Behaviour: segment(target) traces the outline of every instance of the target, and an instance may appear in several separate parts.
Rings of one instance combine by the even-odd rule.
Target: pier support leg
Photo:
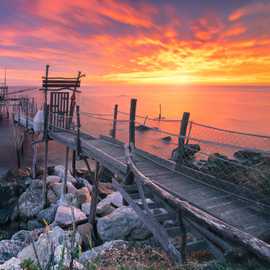
[[[69,149],[70,148],[66,147],[66,151],[65,164],[65,168],[64,177],[62,185],[62,191],[60,201],[63,202],[64,202],[65,198],[65,196],[67,189],[67,182],[68,170],[69,154]]]
[[[76,177],[76,152],[74,149],[72,152],[72,173],[73,177]]]
[[[45,150],[44,164],[43,181],[43,186],[42,193],[43,205],[45,209],[47,205],[47,181],[48,165],[48,139],[46,135],[45,140],[45,147],[44,152]]]

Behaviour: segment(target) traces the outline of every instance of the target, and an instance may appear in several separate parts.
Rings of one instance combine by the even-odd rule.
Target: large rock
[[[13,257],[16,257],[18,253],[22,250],[24,246],[22,242],[21,241],[9,240],[4,240],[0,241],[0,264],[1,264]]]
[[[89,216],[90,212],[91,203],[89,202],[85,202],[87,203],[83,203],[81,206],[81,209],[85,215]]]
[[[1,197],[0,204],[0,224],[4,224],[10,220],[13,213],[13,209],[19,197],[25,190],[30,183],[31,181],[30,175],[30,171],[26,169],[23,170],[22,169],[10,171],[4,176],[0,178],[0,199]]]
[[[58,207],[55,218],[55,222],[59,225],[65,227],[69,226],[73,224],[73,220],[72,207],[62,205]],[[74,218],[75,218],[74,222],[77,223],[81,221],[86,220],[87,217],[86,216],[80,209],[76,208],[73,207],[74,213]]]
[[[40,235],[37,241],[34,242],[38,257],[43,267],[46,265],[52,252],[57,249],[58,246],[63,245],[67,247],[67,251],[71,249],[71,235],[71,231],[65,231],[58,226],[57,226],[52,229],[52,230],[47,232]],[[20,252],[19,253],[17,257],[22,261],[26,259],[30,259],[36,262],[36,258],[32,244],[31,244],[26,247]],[[75,243],[80,244],[81,244],[81,239],[78,233],[77,233],[75,237]]]
[[[53,205],[48,208],[42,210],[38,213],[37,217],[38,221],[44,224],[45,221],[47,224],[51,224],[54,221],[57,208],[57,205]]]
[[[90,248],[91,242],[91,237],[93,229],[92,225],[89,223],[84,223],[86,224],[82,224],[77,227],[77,230],[80,235],[82,240],[82,244],[84,248]]]
[[[27,225],[27,229],[31,231],[36,229],[40,229],[46,224],[43,224],[36,219],[31,219],[33,220],[28,220]]]
[[[127,241],[119,240],[115,240],[113,241],[105,242],[103,245],[99,246],[87,251],[83,252],[78,261],[87,267],[89,264],[94,263],[97,258],[103,255],[108,251],[114,249],[126,247],[125,248],[128,246],[128,242]]]
[[[80,205],[84,203],[90,202],[91,200],[91,196],[89,191],[87,187],[82,187],[84,188],[79,188],[81,189],[77,190],[76,195],[78,202]]]
[[[54,174],[58,176],[63,180],[65,175],[65,167],[61,165],[58,165],[54,167]],[[69,170],[68,169],[67,176],[67,181],[70,182],[74,184],[76,184],[77,181],[76,180],[71,174]]]
[[[59,176],[53,175],[49,175],[51,176],[47,176],[46,180],[48,187],[49,187],[54,184],[56,183],[60,183],[61,182],[61,178]]]
[[[31,184],[28,188],[20,197],[18,202],[19,212],[20,216],[24,219],[27,219],[35,217],[38,213],[42,210],[43,206],[41,198],[42,190],[42,181],[38,180],[33,180]]]
[[[103,241],[108,241],[120,239],[125,240],[139,240],[146,239],[150,234],[148,230],[144,226],[138,216],[132,208],[124,206],[122,206],[110,214],[97,220],[97,230],[100,237]]]
[[[109,205],[111,205],[115,207],[119,207],[123,206],[123,198],[120,192],[113,192],[113,193],[109,195],[98,203],[97,208],[99,210],[101,210],[104,206]]]
[[[21,261],[21,260],[15,257],[10,258],[12,259],[7,260],[4,264],[0,265],[0,270],[22,270],[24,269],[20,266],[22,262]]]
[[[22,242],[24,246],[29,245],[31,242],[32,232],[27,230],[21,230],[19,231],[12,236],[11,240],[18,241]]]
[[[54,183],[50,185],[50,188],[54,193],[57,197],[59,199],[62,193],[62,183]],[[71,194],[76,195],[77,190],[73,185],[72,183],[68,182],[67,183],[67,193],[73,193]]]

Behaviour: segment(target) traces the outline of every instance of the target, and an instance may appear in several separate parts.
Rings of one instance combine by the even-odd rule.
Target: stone
[[[54,221],[57,208],[57,205],[53,205],[48,208],[42,210],[38,213],[37,217],[38,221],[42,223],[43,224],[44,224],[44,220],[47,224],[51,224]]]
[[[23,242],[22,243],[25,245],[26,245],[30,244],[32,235],[31,231],[25,230],[20,230],[11,237],[11,240]]]
[[[120,192],[114,192],[112,193],[98,203],[97,208],[97,209],[101,210],[104,206],[109,205],[111,205],[115,207],[119,207],[123,206],[123,198]]]
[[[28,220],[27,225],[27,229],[30,230],[38,229],[43,228],[43,227],[45,224],[44,225],[41,223],[36,219],[31,219],[33,220]]]
[[[127,241],[119,240],[115,240],[113,241],[105,242],[103,245],[96,247],[87,251],[83,252],[79,259],[79,262],[85,266],[87,267],[89,264],[94,263],[96,259],[100,256],[113,249],[122,248],[124,247],[125,249],[128,245],[128,243]]]
[[[1,264],[10,259],[13,257],[16,257],[18,253],[22,250],[24,246],[22,242],[21,241],[9,240],[3,240],[1,241],[0,242],[0,264]]]
[[[82,240],[82,244],[83,248],[90,248],[91,246],[91,235],[93,228],[91,224],[89,223],[84,223],[86,224],[82,224],[77,227],[77,230],[80,235]]]
[[[72,207],[62,205],[58,207],[55,218],[55,222],[59,225],[65,227],[72,225],[73,223]],[[87,219],[86,215],[79,209],[73,207],[74,211],[75,224],[79,222]]]
[[[71,255],[68,249],[65,245],[61,244],[62,245],[57,246],[54,252],[54,262],[55,264],[59,264],[60,262],[65,266],[69,266],[69,265],[71,261]]]
[[[69,231],[65,231],[58,226],[57,226],[52,229],[40,235],[37,241],[34,242],[35,247],[40,261],[41,262],[43,267],[46,265],[49,259],[52,250],[56,250],[58,246],[63,245],[67,247],[67,249],[70,249],[71,245],[71,232]],[[30,259],[36,262],[36,257],[33,249],[33,245],[31,244],[24,248],[18,253],[17,257],[22,261],[26,259]],[[75,239],[75,243],[80,244],[81,242],[79,234],[76,234]]]
[[[50,188],[54,193],[57,197],[59,199],[62,193],[62,183],[54,183],[50,185]],[[73,193],[71,194],[76,195],[77,190],[73,185],[72,183],[67,182],[67,193]]]
[[[97,230],[100,237],[103,241],[108,241],[120,239],[125,240],[142,240],[147,238],[150,236],[150,232],[146,229],[136,213],[132,208],[125,206],[121,206],[123,207],[118,208],[110,214],[97,220]]]
[[[61,182],[61,178],[58,176],[54,175],[50,175],[49,177],[48,175],[46,180],[48,187],[49,187],[54,184],[56,183],[60,183]]]
[[[99,195],[103,198],[107,196],[115,191],[113,188],[111,183],[105,183],[101,182],[100,184],[99,182]]]
[[[171,136],[166,136],[161,139],[161,140],[165,142],[169,142],[173,139],[172,138]]]
[[[63,180],[65,175],[65,167],[61,165],[58,165],[54,167],[54,174],[58,176]],[[68,169],[67,176],[67,182],[72,182],[70,183],[76,184],[77,180],[72,176],[69,170]]]
[[[37,180],[33,180],[31,184],[28,188],[20,197],[18,202],[19,212],[20,217],[24,219],[27,219],[35,217],[43,208],[42,199],[41,201],[42,187],[42,182]]]
[[[51,189],[48,190],[47,198],[49,203],[51,204],[55,204],[57,202],[58,198],[57,194]]]
[[[263,154],[260,152],[252,150],[247,149],[243,149],[234,153],[234,158],[243,163],[246,165],[254,165],[263,161]]]
[[[5,175],[0,178],[0,199],[1,197],[0,204],[0,224],[4,224],[8,222],[8,221],[12,219],[13,211],[14,206],[16,206],[16,203],[20,195],[25,191],[31,180],[30,175],[30,171],[27,169],[18,169],[20,170],[16,170],[8,171]]]
[[[76,191],[76,195],[78,202],[80,205],[87,202],[91,202],[91,196],[89,191],[87,187],[83,187]]]
[[[77,199],[76,195],[75,195],[71,193],[67,193],[66,195],[65,193],[65,203],[70,206],[77,208],[80,208],[80,205]]]
[[[4,264],[0,265],[0,270],[22,270],[24,269],[20,266],[22,262],[21,261],[21,260],[15,257],[10,258],[12,259],[7,260]]]
[[[110,204],[107,204],[102,207],[99,207],[96,211],[97,216],[99,217],[103,217],[108,215],[112,213],[116,208]]]
[[[86,216],[89,216],[90,212],[91,202],[85,202],[87,203],[83,203],[81,206],[81,209]]]

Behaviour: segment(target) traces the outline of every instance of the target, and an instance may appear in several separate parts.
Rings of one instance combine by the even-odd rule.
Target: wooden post
[[[74,178],[76,175],[76,152],[74,149],[72,152],[72,174]]]
[[[24,100],[26,101],[25,107],[26,121],[26,130],[28,130],[28,123],[29,119],[28,121],[29,114],[28,116],[29,112],[29,100],[28,99]]]
[[[117,121],[118,109],[118,105],[117,103],[114,107],[114,111],[113,122],[112,135],[111,133],[112,138],[114,138],[115,140],[116,136]]]
[[[129,144],[133,144],[135,147],[135,123],[136,113],[136,109],[137,99],[131,99],[130,108],[130,114],[129,131]]]
[[[44,208],[46,208],[47,204],[47,182],[46,184],[47,179],[48,161],[48,115],[49,107],[46,103],[45,109],[44,128],[43,134],[45,146],[44,149],[44,166],[43,179],[43,183],[42,196]]]
[[[48,119],[49,107],[47,103],[47,94],[48,86],[46,82],[45,86],[44,93],[44,124],[43,137],[45,146],[44,149],[44,165],[43,180],[42,197],[43,207],[46,208],[47,204],[47,180],[48,160]],[[46,81],[48,80],[49,65],[46,65]]]
[[[92,193],[91,203],[90,210],[89,218],[89,222],[93,227],[94,228],[96,220],[96,211],[98,200],[98,192],[99,194],[98,188],[99,184],[100,170],[101,170],[99,162],[96,161],[96,166],[94,182]]]
[[[161,104],[159,104],[159,119],[158,117],[159,121],[161,121],[162,116],[161,111]]]
[[[184,150],[185,139],[187,131],[187,129],[189,121],[190,113],[188,112],[184,112],[182,118],[180,128],[180,132],[178,140],[178,145],[176,161],[176,169],[179,169],[183,162]]]
[[[64,179],[62,179],[62,191],[60,200],[63,202],[65,198],[65,196],[67,189],[67,183],[68,169],[69,153],[69,147],[66,147],[66,151],[65,164]]]

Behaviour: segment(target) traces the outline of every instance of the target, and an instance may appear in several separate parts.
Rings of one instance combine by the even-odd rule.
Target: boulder
[[[98,203],[97,208],[99,210],[101,210],[104,206],[109,205],[111,205],[115,207],[119,207],[123,206],[123,198],[120,192],[114,192],[112,193]]]
[[[21,195],[18,202],[19,214],[21,218],[26,219],[32,218],[35,216],[42,210],[43,206],[41,198],[42,190],[42,181],[38,180],[33,180],[31,184],[27,190]]]
[[[67,249],[71,249],[71,233],[70,231],[66,231],[66,232],[58,226],[56,226],[51,230],[47,232],[40,235],[37,241],[34,242],[35,248],[37,252],[38,257],[43,267],[46,265],[49,259],[50,255],[52,251],[57,249],[58,246],[63,245],[67,247]],[[20,251],[17,257],[22,261],[26,259],[30,259],[36,262],[36,258],[32,244],[30,244]],[[80,244],[81,242],[79,234],[76,234],[75,239],[76,243]]]
[[[77,230],[81,237],[82,241],[83,248],[90,248],[92,244],[91,243],[91,236],[93,228],[91,224],[89,223],[84,223],[86,224],[82,224],[77,227]]]
[[[58,165],[54,167],[54,174],[58,176],[63,180],[65,175],[65,167],[61,165]],[[77,180],[72,176],[69,170],[68,169],[67,176],[67,182],[72,182],[70,183],[76,184]]]
[[[100,184],[99,182],[99,195],[103,198],[107,196],[115,191],[113,188],[111,183],[105,183],[101,182]]]
[[[20,169],[18,170],[14,170],[7,172],[7,174],[0,178],[0,199],[1,197],[0,204],[0,224],[4,224],[8,222],[11,218],[13,213],[13,209],[16,205],[16,203],[19,197],[25,190],[30,183],[31,181],[30,175],[30,171],[27,169]]]
[[[27,230],[21,230],[19,231],[12,236],[11,240],[18,241],[22,242],[24,245],[25,246],[30,244],[32,235],[32,232]]]
[[[42,223],[43,224],[44,224],[44,220],[47,224],[51,224],[54,221],[57,208],[57,205],[53,205],[48,208],[42,210],[38,213],[37,217],[38,221]]]
[[[81,206],[81,209],[85,215],[89,216],[90,212],[91,203],[89,202],[85,202],[87,203],[83,203]]]
[[[49,177],[48,175],[46,180],[48,187],[49,187],[54,184],[56,183],[60,183],[61,182],[61,178],[58,176],[54,175],[50,175]]]
[[[119,240],[115,240],[113,241],[105,242],[103,245],[99,246],[87,251],[83,252],[79,259],[79,262],[87,267],[90,264],[95,262],[97,258],[101,256],[107,252],[113,249],[121,248],[125,247],[125,249],[128,245],[128,243],[127,241]]]
[[[21,261],[21,260],[15,257],[10,258],[12,259],[7,260],[4,264],[0,265],[0,270],[22,270],[24,269],[20,266],[22,262]]]
[[[76,194],[75,194],[77,198],[78,202],[80,205],[84,203],[91,202],[91,196],[89,191],[87,187],[83,187],[76,191]]]
[[[55,222],[59,225],[65,227],[69,226],[73,224],[73,220],[72,207],[62,205],[58,207],[55,218]],[[77,223],[85,220],[87,219],[86,215],[79,209],[74,207],[73,206],[74,212],[75,223]]]
[[[59,199],[62,193],[62,183],[54,183],[50,185],[50,188],[54,193],[57,197]],[[71,194],[76,195],[77,190],[73,185],[72,183],[67,182],[67,193],[73,193]]]
[[[118,208],[109,215],[98,219],[97,224],[97,230],[100,237],[103,241],[108,241],[120,239],[125,240],[142,240],[148,238],[150,235],[149,231],[146,229],[136,213],[132,208],[125,206],[121,206],[123,207]]]
[[[18,253],[22,250],[24,246],[22,242],[21,241],[9,240],[4,240],[0,241],[0,264],[1,264],[13,257],[16,257]]]
[[[51,189],[48,189],[47,197],[48,201],[50,204],[54,204],[57,203],[58,199],[59,199],[57,194]]]
[[[75,195],[71,193],[67,193],[66,195],[65,193],[65,203],[70,206],[77,208],[80,208],[80,205],[76,196],[77,195]]]
[[[44,228],[42,227],[45,226],[36,219],[31,219],[33,220],[28,220],[27,225],[27,229],[31,231],[32,230]]]
[[[262,153],[257,151],[247,149],[243,149],[234,153],[234,158],[243,163],[246,165],[254,165],[263,161],[264,159],[264,157]]]

